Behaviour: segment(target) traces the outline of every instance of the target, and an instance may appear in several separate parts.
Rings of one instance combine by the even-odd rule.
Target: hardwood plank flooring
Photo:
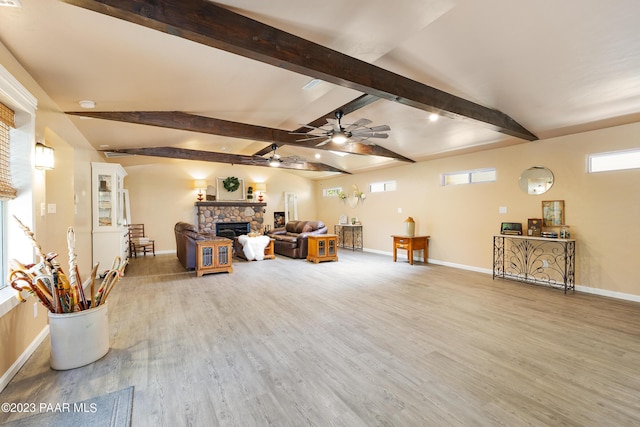
[[[47,339],[0,395],[0,402],[74,402],[134,385],[133,426],[497,426],[640,426],[640,304],[578,293],[564,295],[560,290],[493,279],[488,275],[435,265],[394,263],[389,256],[341,250],[339,261],[316,264],[279,256],[274,260],[247,262],[234,257],[234,272],[197,276],[183,270],[173,254],[132,259],[125,276],[109,297],[110,351],[104,358],[88,366],[60,372],[49,369]],[[21,418],[27,414],[0,414],[0,422]]]

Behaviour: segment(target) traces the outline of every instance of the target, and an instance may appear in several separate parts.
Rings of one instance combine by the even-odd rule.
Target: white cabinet
[[[93,210],[92,214],[93,246],[93,263],[100,263],[98,271],[102,272],[112,267],[115,257],[119,257],[123,262],[129,257],[128,231],[124,213],[125,209],[123,185],[126,172],[120,164],[99,163],[93,162],[92,167],[92,198]]]

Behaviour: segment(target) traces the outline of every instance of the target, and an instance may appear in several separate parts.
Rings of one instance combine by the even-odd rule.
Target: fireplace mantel
[[[263,208],[267,206],[267,204],[263,202],[256,202],[234,201],[202,201],[198,202],[194,202],[196,207],[203,206],[226,207],[261,207]]]

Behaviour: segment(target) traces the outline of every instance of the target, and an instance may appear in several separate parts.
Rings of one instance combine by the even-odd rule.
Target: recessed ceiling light
[[[81,100],[83,101],[79,101],[80,108],[81,107],[87,109],[91,109],[96,107],[95,102],[90,100]]]
[[[101,148],[105,148],[109,147],[109,144],[102,144],[98,146]]]
[[[13,7],[18,8],[22,7],[20,0],[0,0],[0,7]]]
[[[315,156],[316,159],[320,159],[321,157],[322,156],[318,153],[316,153]]]
[[[434,113],[433,113],[429,115],[429,120],[432,122],[434,122],[438,120],[439,116],[438,114]]]

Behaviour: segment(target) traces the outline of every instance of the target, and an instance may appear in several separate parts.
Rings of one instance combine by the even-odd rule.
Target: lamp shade
[[[206,180],[199,179],[195,179],[193,185],[195,189],[204,189],[207,187],[207,183]]]
[[[266,183],[255,183],[255,190],[258,192],[265,192],[266,190]]]
[[[45,145],[41,142],[37,142],[35,148],[35,167],[39,169],[44,169],[49,170],[54,168],[54,149]]]

